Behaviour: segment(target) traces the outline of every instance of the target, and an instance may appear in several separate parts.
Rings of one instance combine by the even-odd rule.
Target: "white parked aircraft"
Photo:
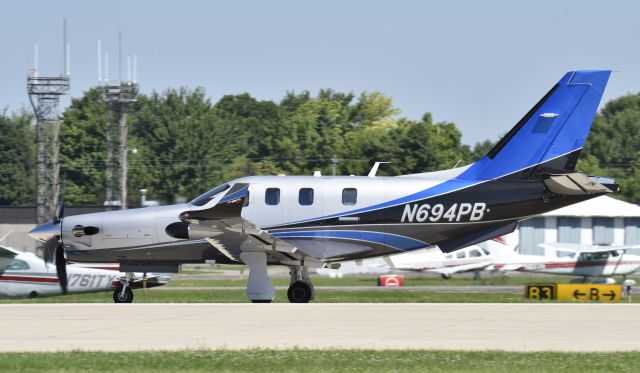
[[[342,263],[339,269],[319,268],[316,273],[333,277],[341,277],[345,275],[360,274],[380,274],[395,271],[430,272],[439,274],[444,278],[449,278],[454,274],[468,272],[479,272],[493,264],[493,259],[490,253],[485,247],[474,245],[446,254],[437,248],[423,249],[382,258],[370,259],[362,261],[351,261]]]
[[[545,249],[545,256],[517,254],[514,248],[504,244],[501,249],[494,244],[490,246],[494,261],[493,265],[486,268],[487,271],[501,272],[516,271],[574,276],[582,277],[584,282],[590,277],[626,276],[640,269],[640,256],[626,253],[630,249],[636,249],[640,246],[629,246],[589,245],[561,243],[547,243],[538,245]]]
[[[590,277],[626,276],[640,269],[640,256],[626,253],[630,249],[640,248],[637,246],[611,246],[556,243],[540,244],[545,250],[545,255],[533,255],[519,254],[516,247],[508,245],[501,236],[491,240],[446,254],[436,249],[429,249],[394,255],[384,258],[380,258],[357,262],[344,262],[339,269],[318,269],[318,274],[336,277],[353,274],[376,274],[401,271],[431,272],[441,274],[443,278],[449,278],[455,273],[474,272],[478,278],[481,271],[506,273],[512,271],[541,273],[582,277],[581,281],[585,281]]]
[[[0,297],[33,297],[63,295],[56,270],[56,266],[47,263],[41,258],[32,253],[19,251],[8,247],[0,246]],[[129,303],[133,301],[133,294],[130,286],[123,289],[120,282],[120,278],[125,275],[117,270],[100,269],[76,264],[68,264],[66,268],[67,278],[67,293],[87,293],[113,291],[113,298],[115,303]],[[147,278],[146,287],[160,286],[166,284],[167,278],[153,275]],[[135,274],[136,284],[133,288],[139,288],[143,286],[143,279],[139,274]]]

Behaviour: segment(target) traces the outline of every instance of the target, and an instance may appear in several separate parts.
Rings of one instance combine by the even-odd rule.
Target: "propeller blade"
[[[61,289],[63,294],[66,295],[68,291],[68,282],[66,268],[66,260],[64,256],[64,249],[62,245],[57,245],[55,252],[55,262],[57,275]]]
[[[54,262],[54,256],[58,246],[59,245],[57,236],[56,236],[52,238],[51,238],[44,242],[42,246],[43,251],[43,255],[45,262],[50,263]]]
[[[61,221],[64,217],[64,206],[65,200],[64,196],[61,196],[59,202],[58,207],[54,214],[53,219],[54,223],[57,223]]]

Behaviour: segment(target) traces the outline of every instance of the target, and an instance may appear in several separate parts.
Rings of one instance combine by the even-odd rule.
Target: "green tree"
[[[31,124],[32,116],[26,112],[22,111],[8,115],[5,109],[0,115],[0,131],[3,139],[0,143],[0,175],[2,179],[0,186],[0,205],[31,205],[35,203],[35,148],[34,144],[35,136],[34,128]]]
[[[144,180],[148,184],[136,186],[148,188],[151,198],[156,198],[165,203],[171,203],[196,196],[203,192],[218,180],[225,159],[219,159],[225,134],[218,130],[217,118],[213,115],[212,106],[202,89],[190,90],[182,88],[165,90],[162,94],[155,92],[148,96],[139,96],[136,105],[136,111],[132,116],[131,135],[136,138],[140,168],[136,171],[145,173],[150,176]]]

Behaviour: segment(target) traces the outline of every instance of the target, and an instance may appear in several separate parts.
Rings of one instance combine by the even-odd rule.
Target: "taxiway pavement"
[[[372,304],[313,304],[12,304],[0,305],[0,351],[53,351],[73,349],[115,351],[215,348],[239,349],[256,347],[273,348],[439,349],[533,351],[640,351],[640,304]]]

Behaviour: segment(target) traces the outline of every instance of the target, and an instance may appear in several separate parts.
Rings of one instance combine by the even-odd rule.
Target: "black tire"
[[[251,300],[252,303],[270,303],[273,301],[271,300],[262,300],[254,299],[256,300]]]
[[[305,282],[297,281],[290,285],[287,294],[290,303],[309,303],[311,299],[313,299],[314,292],[312,286]]]
[[[449,280],[447,279],[451,279],[451,275],[449,274],[441,274],[442,279]]]
[[[133,301],[134,296],[132,291],[128,286],[125,290],[124,294],[122,294],[122,286],[117,286],[113,293],[113,299],[115,303],[132,303]]]

